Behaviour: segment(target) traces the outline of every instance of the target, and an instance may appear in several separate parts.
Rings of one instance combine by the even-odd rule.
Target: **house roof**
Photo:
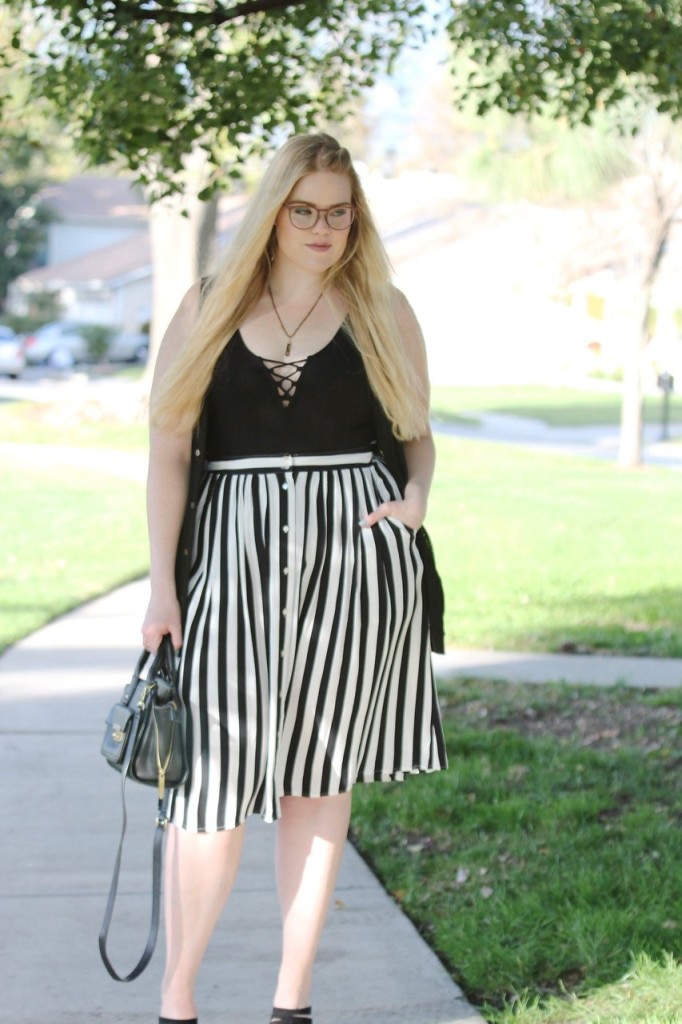
[[[67,261],[29,271],[18,278],[16,283],[23,291],[46,290],[54,290],[68,286],[82,286],[92,282],[110,285],[123,278],[134,276],[145,270],[151,271],[150,241],[148,231],[144,230],[121,241]]]
[[[16,286],[23,291],[55,290],[68,286],[87,287],[90,282],[97,282],[98,286],[113,286],[123,280],[151,274],[151,253],[149,233],[146,228],[120,241],[70,260],[28,271],[16,279]],[[230,196],[221,200],[216,227],[219,246],[225,243],[231,236],[242,217],[246,199],[242,196]]]
[[[141,191],[130,179],[90,174],[78,176],[64,182],[47,186],[39,193],[39,198],[54,211],[58,220],[70,222],[96,221],[113,219],[145,223],[148,216],[148,206]]]

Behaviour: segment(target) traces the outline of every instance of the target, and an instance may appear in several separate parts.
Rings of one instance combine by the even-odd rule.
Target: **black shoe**
[[[270,1024],[312,1024],[311,1006],[296,1010],[273,1007]]]
[[[180,1020],[163,1017],[159,1017],[159,1024],[198,1024],[198,1020],[196,1017],[191,1019],[184,1019]]]

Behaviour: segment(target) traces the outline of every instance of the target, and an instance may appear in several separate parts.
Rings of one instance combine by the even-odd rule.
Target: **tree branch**
[[[310,0],[247,0],[226,8],[217,8],[212,11],[183,11],[176,8],[160,7],[150,8],[128,3],[123,0],[119,0],[115,4],[114,20],[138,20],[165,23],[173,21],[180,22],[189,22],[195,25],[220,25],[251,14],[262,13],[294,7],[305,6]]]

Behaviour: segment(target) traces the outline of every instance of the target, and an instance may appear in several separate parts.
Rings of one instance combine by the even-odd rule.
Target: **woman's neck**
[[[270,281],[270,287],[275,297],[285,298],[292,302],[311,302],[325,290],[322,275],[295,268],[281,265],[276,261],[273,266]]]

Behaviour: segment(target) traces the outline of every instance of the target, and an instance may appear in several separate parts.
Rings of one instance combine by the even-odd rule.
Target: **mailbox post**
[[[665,440],[669,439],[670,396],[674,388],[674,377],[668,372],[663,372],[658,375],[657,384],[662,393],[662,421],[661,425],[662,429],[661,436],[661,440]]]

